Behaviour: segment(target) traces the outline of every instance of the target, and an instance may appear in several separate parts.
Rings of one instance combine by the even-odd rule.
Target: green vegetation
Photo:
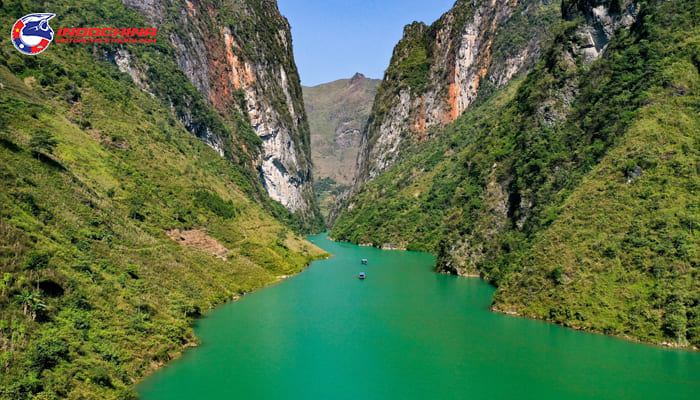
[[[34,134],[33,134],[28,144],[28,146],[36,152],[39,160],[41,152],[48,154],[52,154],[54,149],[58,143],[54,137],[48,132],[44,131],[40,131]]]
[[[194,193],[194,201],[201,207],[208,209],[216,215],[225,219],[230,219],[235,217],[239,212],[232,200],[224,201],[219,195],[201,190]]]
[[[133,63],[144,63],[158,70],[149,81],[155,97],[137,88],[130,77],[106,60],[117,45],[55,44],[40,56],[28,57],[16,53],[5,36],[0,37],[0,288],[0,399],[132,399],[134,382],[196,343],[190,324],[202,312],[299,270],[323,253],[273,218],[272,213],[291,223],[302,223],[279,204],[266,199],[244,146],[254,140],[249,127],[225,124],[176,68],[173,51],[162,37],[157,45],[129,45]],[[62,18],[54,26],[87,25],[132,26],[141,20],[118,1],[111,1],[53,5],[52,11]],[[197,248],[180,246],[166,235],[167,229],[202,229],[231,251],[224,260]],[[189,132],[190,127],[178,122],[186,112],[196,111],[198,121],[228,136],[225,159]],[[10,26],[16,18],[42,8],[38,2],[0,2],[2,26]]]
[[[469,144],[465,152],[477,153],[482,148],[474,137],[478,129],[495,125],[495,120],[491,118],[491,110],[501,107],[514,91],[512,87],[508,90],[500,92],[481,107],[475,108],[451,125],[435,140],[427,141],[421,146],[404,153],[404,158],[365,186],[360,192],[348,202],[356,207],[341,214],[331,232],[331,237],[344,239],[357,243],[370,243],[377,246],[390,242],[403,245],[411,250],[438,251],[440,243],[448,229],[462,229],[453,233],[456,240],[466,229],[461,227],[467,218],[474,224],[484,216],[483,210],[485,206],[481,197],[484,191],[481,186],[485,182],[476,176],[470,177],[464,163],[470,157],[462,155],[454,149]],[[487,172],[491,165],[485,160],[480,163]],[[450,221],[450,216],[455,223],[448,228],[445,224]]]
[[[636,338],[650,342],[700,346],[700,292],[698,243],[700,168],[700,102],[698,1],[652,2],[643,4],[637,22],[629,29],[621,29],[609,44],[604,57],[590,64],[571,50],[580,44],[576,31],[582,19],[561,23],[538,65],[523,79],[474,103],[463,116],[425,143],[410,145],[396,164],[365,186],[349,202],[354,208],[343,213],[330,233],[333,238],[377,245],[390,242],[412,249],[436,252],[441,269],[456,273],[479,273],[498,287],[493,308],[552,321],[568,326]]]
[[[142,73],[141,79],[147,83],[148,91],[160,99],[156,106],[147,105],[145,111],[149,115],[158,111],[158,106],[165,106],[174,112],[157,122],[167,142],[179,120],[188,131],[199,138],[212,137],[220,140],[225,156],[231,161],[236,185],[247,194],[263,205],[266,210],[287,223],[296,231],[316,231],[322,229],[323,223],[319,214],[315,220],[308,221],[298,215],[292,215],[278,203],[270,200],[260,182],[252,161],[263,143],[237,108],[229,108],[219,114],[210,106],[177,65],[175,50],[166,38],[173,31],[182,32],[176,26],[177,17],[161,25],[157,44],[122,47],[117,44],[99,44],[99,57],[84,61],[82,71],[67,62],[80,53],[89,58],[85,52],[94,49],[91,45],[52,43],[51,53],[40,58],[28,58],[13,50],[8,39],[3,61],[10,71],[23,77],[28,77],[50,92],[75,106],[73,120],[84,129],[94,129],[91,118],[102,113],[84,100],[81,85],[88,78],[107,99],[116,102],[115,112],[123,112],[129,105],[131,85],[122,85],[133,80],[119,70],[107,60],[114,60],[120,50],[128,50],[131,68]],[[59,16],[52,20],[53,26],[116,26],[149,25],[141,15],[127,8],[118,0],[80,2],[80,6],[90,9],[83,12],[69,2],[55,6],[54,12]],[[32,3],[4,2],[2,7],[10,26],[13,19],[32,11]],[[113,126],[104,132],[117,147],[121,142],[121,133]],[[89,70],[94,62],[102,67],[91,76]],[[182,1],[182,8],[172,7],[168,12],[177,16],[178,10],[186,7]],[[302,109],[301,89],[299,85],[297,109]],[[301,124],[300,137],[305,138],[305,124]],[[308,149],[308,143],[299,143],[298,148]],[[213,27],[216,20],[206,20]],[[285,105],[281,110],[289,114]],[[286,63],[293,63],[292,57]],[[44,132],[31,132],[38,135]]]
[[[315,191],[320,192],[326,192],[330,193],[334,195],[338,195],[348,188],[348,186],[340,185],[335,181],[331,178],[323,178],[315,181]]]
[[[387,71],[387,75],[392,74],[396,80],[408,86],[416,93],[420,93],[424,91],[428,82],[430,66],[433,61],[429,55],[430,42],[428,36],[423,34],[426,27],[423,23],[415,22],[405,28],[405,36],[401,41],[395,50],[393,59],[391,65],[395,65],[395,69],[391,68]]]

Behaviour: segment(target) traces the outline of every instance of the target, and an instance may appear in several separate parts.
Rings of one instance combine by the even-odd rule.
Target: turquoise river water
[[[194,326],[203,344],[155,373],[136,387],[141,400],[189,399],[700,399],[700,353],[632,343],[621,339],[570,330],[542,322],[497,314],[487,311],[495,288],[481,280],[433,273],[434,257],[425,253],[389,251],[332,242],[323,234],[309,237],[335,257],[313,263],[307,270],[281,284],[258,291],[208,314]],[[366,280],[358,280],[359,271],[366,271]],[[368,266],[361,265],[360,259],[368,258]]]

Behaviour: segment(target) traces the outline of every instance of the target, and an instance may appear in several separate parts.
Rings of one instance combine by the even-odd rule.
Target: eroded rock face
[[[407,26],[404,31],[404,37],[396,47],[389,67],[377,95],[368,126],[363,135],[354,190],[362,183],[371,180],[397,160],[403,140],[420,141],[429,139],[431,127],[444,125],[458,118],[479,95],[484,87],[499,88],[505,86],[517,75],[525,72],[539,54],[545,32],[543,27],[529,27],[528,39],[509,45],[503,31],[509,25],[522,24],[514,16],[527,19],[541,3],[537,2],[522,3],[515,0],[475,0],[471,1],[459,1],[430,28],[418,22]],[[427,71],[425,81],[416,84],[416,77],[411,77],[410,65],[422,51],[427,55],[424,66]]]
[[[368,145],[366,136],[362,137],[361,147],[364,151],[365,147],[368,152],[366,159],[372,161],[368,171],[368,179],[371,180],[375,177],[388,166],[391,165],[398,154],[398,147],[400,143],[402,134],[406,128],[405,124],[409,114],[411,103],[410,95],[409,91],[404,90],[399,93],[398,100],[392,107],[388,114],[388,117],[384,119],[380,128],[382,134],[377,137],[377,141],[372,145]]]
[[[275,0],[227,0],[220,4],[209,1],[185,1],[183,8],[175,11],[170,3],[163,0],[122,0],[125,4],[135,9],[145,16],[156,27],[169,18],[177,21],[178,29],[167,32],[167,38],[175,48],[178,65],[193,84],[224,120],[230,122],[235,134],[236,123],[231,116],[239,111],[262,142],[260,149],[245,148],[250,153],[268,195],[281,203],[290,210],[311,218],[315,212],[311,173],[308,124],[302,101],[301,88],[292,52],[289,24],[279,12]],[[211,132],[204,127],[195,134],[224,156],[223,138],[212,137]],[[139,75],[128,72],[133,77]]]
[[[614,0],[610,1],[592,0],[582,0],[578,1],[563,1],[562,6],[562,18],[570,20],[580,17],[585,18],[585,23],[579,24],[573,35],[567,40],[566,51],[561,54],[559,63],[574,71],[578,62],[589,65],[603,55],[609,42],[618,30],[628,28],[636,21],[639,10],[639,4],[633,0]],[[565,84],[561,84],[556,90],[552,90],[549,97],[538,106],[538,112],[541,122],[548,127],[552,127],[564,121],[568,118],[567,114],[573,101],[578,94],[579,83],[576,76],[572,74]]]
[[[570,20],[582,15],[586,20],[586,24],[580,25],[578,33],[580,45],[575,47],[574,51],[585,56],[585,62],[589,63],[601,57],[608,43],[616,31],[621,28],[628,28],[636,21],[639,11],[639,3],[635,0],[582,0],[577,2],[565,1],[562,6],[562,16],[566,19]]]

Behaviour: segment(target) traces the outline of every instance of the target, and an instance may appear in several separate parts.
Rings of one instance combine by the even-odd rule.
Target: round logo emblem
[[[47,12],[27,15],[17,20],[12,29],[11,39],[16,49],[21,52],[28,55],[35,55],[44,51],[49,45],[53,38],[54,32],[50,26],[48,21],[56,15]]]

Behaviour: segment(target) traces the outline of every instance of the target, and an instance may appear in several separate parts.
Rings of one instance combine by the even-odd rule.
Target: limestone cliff
[[[137,10],[161,31],[174,48],[178,65],[206,100],[233,131],[233,137],[217,134],[205,123],[192,123],[193,113],[185,107],[179,115],[191,131],[224,156],[227,144],[238,146],[251,155],[250,163],[258,172],[263,185],[269,196],[293,212],[299,212],[304,220],[316,219],[318,213],[313,194],[308,124],[304,108],[300,83],[292,52],[290,28],[288,22],[279,12],[275,0],[229,0],[221,2],[188,0],[171,2],[159,0],[123,0],[125,4]],[[236,137],[236,130],[252,129],[260,140],[243,140]],[[125,64],[124,59],[128,54],[120,54],[120,69]],[[138,76],[138,72],[131,71],[129,75]]]
[[[547,1],[487,0],[460,1],[431,26],[416,22],[405,27],[403,39],[395,47],[391,63],[379,88],[367,129],[363,134],[358,166],[357,184],[371,180],[395,161],[405,140],[421,142],[429,138],[431,129],[453,121],[482,93],[489,93],[504,86],[514,78],[528,69],[539,54],[551,19],[559,11]]]
[[[639,12],[639,5],[638,1],[622,0],[605,1],[601,0],[584,0],[580,1],[562,1],[562,17],[570,21],[578,17],[583,17],[586,22],[580,26],[577,33],[579,40],[578,46],[574,46],[575,51],[586,55],[586,61],[590,62],[600,57],[617,29],[622,27],[627,28],[635,21]]]

